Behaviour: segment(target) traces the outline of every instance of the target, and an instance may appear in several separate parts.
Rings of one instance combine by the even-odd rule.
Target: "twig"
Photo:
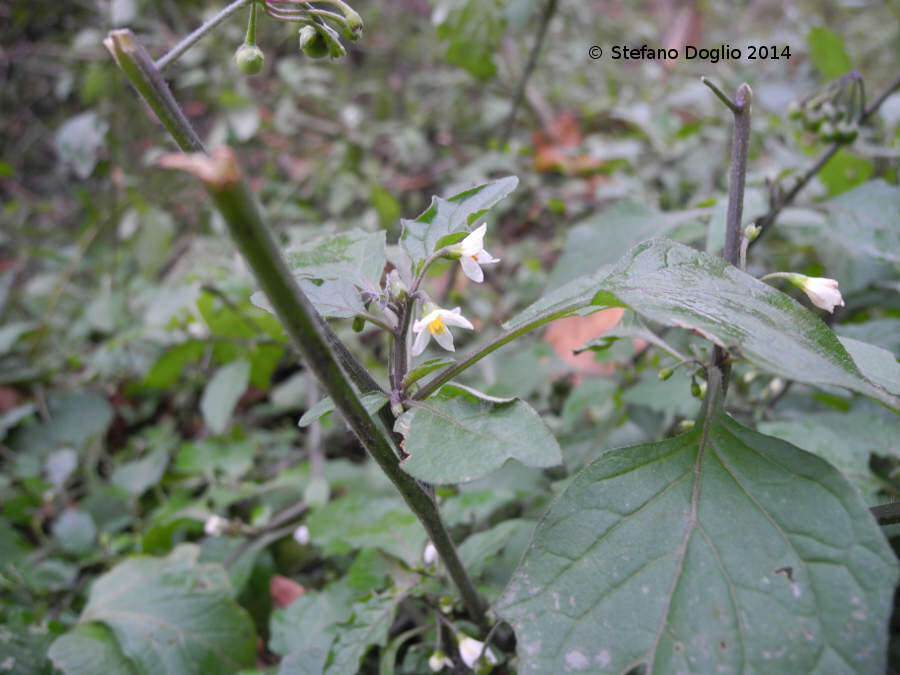
[[[177,59],[208,33],[252,1],[253,0],[235,0],[181,40],[164,55],[154,63],[157,70],[161,71]]]
[[[536,66],[539,54],[550,22],[556,10],[558,0],[547,0],[534,44],[530,53],[528,61],[518,84],[515,96],[505,123],[505,127],[501,143],[501,147],[507,144],[511,136],[516,115],[523,99],[528,80]]]
[[[754,241],[749,242],[749,247],[753,246],[770,227],[783,209],[793,202],[796,196],[843,146],[841,143],[834,143],[824,152],[785,195],[773,203],[768,212],[755,221],[760,230]],[[887,98],[895,91],[900,88],[900,76],[898,76],[862,111],[858,119],[858,123],[863,123],[874,114]]]

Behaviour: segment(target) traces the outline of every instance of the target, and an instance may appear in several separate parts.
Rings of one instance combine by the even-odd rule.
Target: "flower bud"
[[[366,321],[364,317],[360,315],[355,315],[352,325],[353,331],[359,333],[364,330]]]
[[[823,122],[819,128],[818,133],[821,140],[827,142],[834,142],[837,138],[836,127],[829,121]]]
[[[701,386],[694,377],[692,379],[691,384],[691,388],[690,390],[693,397],[698,398],[702,398],[703,392]]]
[[[761,228],[755,224],[753,223],[747,225],[744,229],[743,234],[748,240],[750,242],[754,241],[759,234],[761,230]]]
[[[388,274],[386,279],[388,291],[391,299],[395,301],[403,301],[406,297],[409,290],[407,286],[402,280],[397,270],[391,270]]]
[[[329,51],[327,42],[324,36],[312,25],[303,25],[299,32],[299,44],[300,48],[308,57],[316,59],[323,58],[328,55]]]
[[[858,132],[858,127],[852,122],[847,121],[843,122],[839,122],[836,127],[837,141],[844,143],[851,143],[857,138]]]
[[[257,45],[244,43],[236,50],[234,58],[239,70],[245,74],[250,75],[256,74],[260,72],[264,63],[264,55],[261,49]]]
[[[660,381],[665,381],[672,377],[674,370],[671,368],[664,368],[658,372],[658,377]]]

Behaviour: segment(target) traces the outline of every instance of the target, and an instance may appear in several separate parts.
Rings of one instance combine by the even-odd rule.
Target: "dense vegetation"
[[[730,10],[666,3],[432,0],[230,3],[237,10],[189,48],[135,71],[134,39],[157,59],[227,3],[189,1],[14,2],[0,6],[0,196],[0,672],[128,673],[581,672],[880,672],[900,664],[892,618],[900,472],[900,154],[900,6],[751,2],[738,23]],[[614,44],[679,49],[676,59],[614,59]],[[742,51],[742,58],[685,59],[685,44]],[[150,86],[161,68],[175,100]]]

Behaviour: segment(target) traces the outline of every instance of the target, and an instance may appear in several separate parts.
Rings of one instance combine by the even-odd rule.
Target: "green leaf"
[[[840,342],[851,355],[854,361],[865,376],[892,394],[900,396],[900,364],[894,354],[880,347],[846,337],[839,337]],[[893,407],[898,407],[895,403]]]
[[[386,233],[382,230],[370,232],[354,229],[299,247],[290,249],[285,252],[289,266],[294,275],[301,278],[326,280],[331,279],[346,279],[359,288],[377,293],[380,287],[381,278],[386,261],[385,252]]]
[[[843,40],[837,35],[825,27],[815,27],[810,30],[807,39],[810,50],[810,57],[812,61],[826,79],[835,79],[844,74],[852,68],[852,64],[845,50]]]
[[[62,163],[73,171],[78,178],[83,180],[89,177],[93,172],[105,147],[105,136],[110,125],[93,111],[86,111],[68,120],[57,130],[53,144]]]
[[[388,632],[391,626],[397,606],[407,595],[408,587],[398,586],[391,591],[381,595],[372,595],[367,599],[354,603],[351,608],[351,618],[346,622],[338,624],[333,629],[337,636],[331,650],[330,660],[323,674],[327,675],[354,675],[360,670],[360,662],[371,647],[376,645],[383,646],[387,643]]]
[[[833,156],[819,172],[818,177],[826,187],[828,196],[837,195],[865,183],[874,171],[874,165],[867,159],[855,155],[845,150],[840,150]]]
[[[460,8],[452,10],[445,21],[438,28],[438,38],[444,41],[451,41],[444,56],[449,63],[464,68],[475,77],[481,79],[489,79],[496,73],[496,66],[493,60],[493,52],[498,46],[503,33],[503,16],[502,7],[497,0],[470,0]]]
[[[313,280],[297,276],[297,281],[300,288],[324,318],[351,318],[365,311],[365,307],[362,301],[359,290],[349,278],[322,280]],[[274,315],[274,310],[263,292],[259,291],[253,294],[250,299],[254,305]]]
[[[231,597],[231,589],[226,570],[218,563],[198,563],[200,548],[192,544],[181,544],[167,558],[138,557],[126,560],[96,580],[91,589],[88,603],[81,616],[80,623],[96,621],[104,624],[111,629],[125,657],[134,662],[141,673],[231,673],[254,664],[256,657],[255,632],[249,616]]]
[[[220,367],[204,389],[201,399],[200,405],[206,426],[214,433],[218,434],[225,431],[235,406],[246,390],[249,382],[250,364],[245,360],[241,359]]]
[[[166,388],[175,384],[185,366],[192,361],[199,360],[203,355],[205,347],[205,342],[200,340],[189,340],[167,350],[154,364],[144,379],[144,384],[151,387]]]
[[[839,386],[871,396],[895,408],[900,407],[898,399],[865,377],[836,336],[816,315],[783,293],[717,258],[668,240],[650,240],[633,248],[603,280],[591,275],[575,280],[538,301],[511,320],[505,328],[552,316],[553,311],[587,311],[583,304],[592,286],[597,292],[592,301],[597,306],[626,305],[645,318],[661,324],[689,329],[742,357],[764,370],[792,380],[814,384]]]
[[[604,268],[595,273],[576,278],[549,292],[503,324],[505,331],[528,331],[554,320],[568,316],[589,314],[609,307],[624,306],[619,300],[610,294],[601,300],[598,295],[601,285],[609,273],[608,269]]]
[[[98,623],[78,624],[73,630],[55,640],[48,651],[48,656],[55,667],[67,675],[95,675],[100,672],[106,675],[135,675],[137,672],[132,663],[126,659],[112,633],[105,625]]]
[[[324,672],[329,654],[329,648],[320,646],[311,646],[306,648],[293,651],[283,658],[279,666],[278,675],[320,675]]]
[[[309,590],[286,607],[274,610],[270,619],[270,648],[276,653],[287,656],[291,653],[309,651],[318,647],[325,647],[326,653],[333,637],[325,631],[335,624],[348,619],[350,614],[350,604],[353,598],[353,591],[341,580],[331,584],[321,591]]]
[[[862,323],[840,324],[834,327],[835,332],[841,337],[848,337],[858,341],[869,343],[895,353],[900,353],[900,318],[883,318],[866,321]]]
[[[334,404],[331,398],[326,396],[305,412],[301,417],[297,425],[302,428],[308,426],[317,420],[334,412]],[[370,392],[361,396],[361,402],[370,415],[375,415],[386,404],[389,399],[387,395],[381,392]]]
[[[416,266],[435,251],[437,243],[443,238],[453,233],[466,231],[473,222],[515,189],[518,184],[518,177],[509,176],[467,190],[446,199],[433,195],[430,207],[414,220],[402,219],[403,230],[400,240],[402,245]]]
[[[555,438],[530,405],[518,399],[502,399],[490,397],[460,385],[445,385],[435,395],[406,412],[397,421],[395,429],[405,436],[404,447],[409,456],[400,463],[406,472],[421,480],[436,484],[447,484],[468,482],[484,476],[498,469],[510,458],[528,466],[539,467],[555,466],[562,463],[561,451]]]
[[[404,380],[404,385],[408,386],[428,374],[444,366],[451,365],[457,361],[451,357],[439,357],[424,361],[422,364],[410,370]]]
[[[786,443],[743,428],[721,411],[714,411],[690,433],[666,441],[610,451],[584,469],[550,507],[497,607],[498,614],[512,623],[517,633],[520,674],[581,671],[622,673],[646,663],[648,672],[870,673],[884,672],[888,621],[898,569],[895,557],[857,492],[829,464]]]
[[[896,448],[896,439],[900,438],[900,418],[893,415],[883,417],[862,413],[840,413],[828,412],[808,415],[800,419],[764,422],[757,425],[760,432],[780,438],[824,459],[836,468],[859,490],[869,505],[876,505],[886,500],[879,494],[885,485],[869,469],[871,453],[900,459],[900,448]]]
[[[614,263],[634,245],[649,238],[664,235],[676,227],[708,214],[711,209],[697,209],[669,212],[659,212],[642,203],[624,200],[617,202],[605,210],[577,223],[568,230],[562,254],[554,267],[548,282],[548,289],[554,289],[580,276],[593,274]]]
[[[345,554],[355,549],[376,548],[405,561],[410,566],[419,564],[426,542],[426,534],[416,517],[409,511],[398,497],[374,497],[357,491],[346,495],[312,512],[307,519],[311,542],[320,547],[326,555]]]
[[[12,350],[19,338],[38,326],[37,321],[19,321],[17,322],[10,322],[0,328],[0,356],[4,356]]]
[[[165,448],[157,448],[149,453],[143,458],[122,464],[116,467],[110,477],[110,482],[114,485],[137,497],[159,482],[165,472],[169,459],[169,451]]]
[[[829,224],[822,230],[841,246],[862,252],[877,259],[892,262],[900,262],[900,229],[897,225],[897,215],[900,211],[900,187],[889,184],[880,178],[862,184],[829,200],[822,205],[829,213]]]
[[[97,529],[93,519],[90,514],[79,509],[71,508],[65,510],[54,523],[52,530],[62,549],[67,552],[77,554],[87,554],[92,547],[97,534]]]

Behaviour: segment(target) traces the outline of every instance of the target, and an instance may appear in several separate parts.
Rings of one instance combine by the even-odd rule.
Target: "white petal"
[[[422,330],[418,331],[412,348],[411,353],[414,356],[421,354],[425,349],[429,341],[430,332],[425,328]]]
[[[451,326],[457,326],[472,330],[474,330],[473,324],[461,314],[461,309],[458,307],[450,311],[442,310],[442,319],[445,324]]]
[[[437,343],[446,350],[451,351],[455,351],[452,334],[447,328],[442,332],[434,333],[433,336]]]
[[[427,330],[429,324],[437,318],[443,310],[435,309],[413,323],[413,331],[418,333],[419,332]]]
[[[460,258],[460,262],[464,275],[476,283],[481,283],[484,277],[483,272],[480,266],[472,256],[463,254]]]
[[[500,262],[500,258],[494,258],[485,250],[483,249],[474,255],[475,260],[480,264],[490,264]]]
[[[483,249],[483,242],[487,226],[486,222],[481,225],[464,238],[461,243],[461,251],[464,256],[473,256],[479,251]]]

